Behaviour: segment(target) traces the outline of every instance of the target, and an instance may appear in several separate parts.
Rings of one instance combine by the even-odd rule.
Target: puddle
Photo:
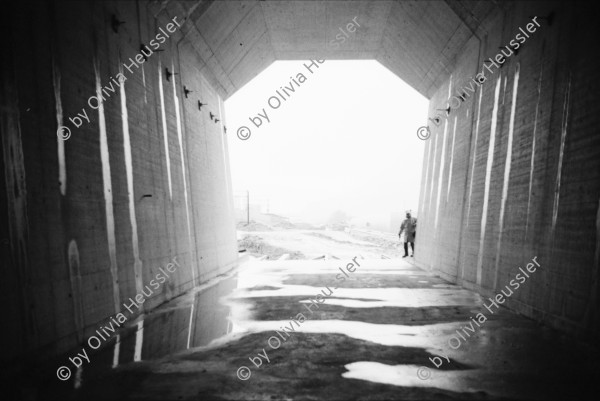
[[[341,376],[348,379],[356,379],[385,384],[407,387],[420,387],[429,388],[433,387],[438,389],[456,392],[471,392],[480,391],[480,389],[473,388],[469,383],[468,377],[474,379],[476,376],[475,371],[443,371],[433,368],[431,369],[416,365],[390,365],[374,362],[365,362],[364,361],[351,363],[344,366],[348,371]],[[420,379],[418,373],[423,377],[428,379]]]

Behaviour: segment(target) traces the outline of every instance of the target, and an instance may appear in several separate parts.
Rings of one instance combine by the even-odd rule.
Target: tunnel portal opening
[[[225,107],[229,128],[228,142],[236,219],[239,230],[261,230],[316,227],[337,230],[363,229],[385,233],[389,241],[397,241],[397,232],[407,210],[417,214],[424,142],[416,134],[417,128],[426,120],[428,100],[376,60],[295,60],[275,62],[225,101]],[[323,256],[324,249],[305,247],[295,250],[308,258]]]

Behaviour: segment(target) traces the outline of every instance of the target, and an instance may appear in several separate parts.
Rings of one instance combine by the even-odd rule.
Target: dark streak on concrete
[[[310,334],[296,333],[277,350],[269,348],[266,341],[271,333],[255,333],[217,349],[190,353],[136,365],[135,369],[118,369],[100,381],[91,383],[79,394],[83,398],[101,398],[118,396],[122,399],[189,399],[212,400],[229,399],[280,400],[284,399],[305,400],[323,399],[330,400],[362,399],[367,400],[442,399],[496,399],[483,393],[458,393],[431,388],[400,387],[351,379],[343,379],[344,386],[340,386],[341,373],[347,372],[343,365],[359,360],[367,360],[391,365],[402,364],[420,364],[432,355],[419,348],[383,346],[337,334]],[[271,362],[256,369],[248,360],[248,356],[254,356],[265,347]],[[243,364],[252,368],[252,377],[246,381],[237,380],[235,369]],[[453,360],[449,365],[453,371],[474,368]],[[138,386],[122,385],[135,382]]]

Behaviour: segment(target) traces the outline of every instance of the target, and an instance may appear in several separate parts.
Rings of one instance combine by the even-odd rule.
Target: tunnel
[[[595,48],[599,38],[598,9],[592,2],[542,1],[204,1],[200,0],[70,1],[9,1],[2,12],[1,101],[0,249],[2,305],[7,306],[2,353],[6,399],[585,399],[597,396],[600,233],[600,119]],[[374,60],[429,100],[426,118],[410,132],[397,132],[424,140],[414,256],[410,261],[344,257],[339,260],[250,263],[237,242],[228,140],[252,141],[257,125],[229,126],[224,102],[274,62],[300,59],[307,79],[330,60]],[[323,272],[348,278],[325,304],[309,301],[304,291],[308,285],[321,292]],[[218,300],[245,280],[257,294],[232,303],[233,312]],[[232,313],[252,321],[249,332],[238,331]],[[351,282],[350,275],[364,268],[364,286]],[[252,372],[252,379],[240,374],[241,365]]]

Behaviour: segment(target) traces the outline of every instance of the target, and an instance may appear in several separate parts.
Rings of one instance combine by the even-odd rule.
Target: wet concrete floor
[[[251,262],[211,286],[180,297],[147,314],[80,370],[71,381],[36,389],[33,398],[84,399],[298,400],[510,399],[596,399],[597,387],[598,355],[594,349],[504,308],[490,312],[483,305],[484,299],[477,294],[453,285],[402,260],[371,260],[358,258],[353,260]]]

